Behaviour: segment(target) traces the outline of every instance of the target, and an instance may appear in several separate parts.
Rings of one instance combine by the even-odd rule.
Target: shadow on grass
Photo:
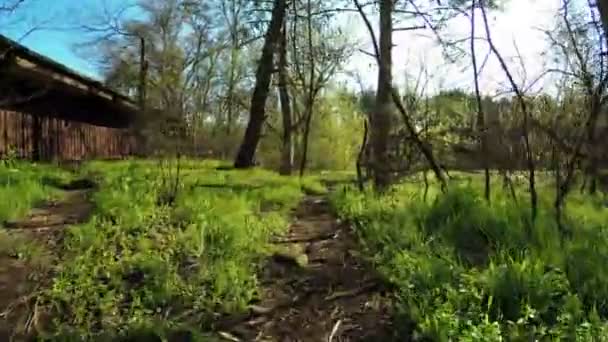
[[[224,190],[228,190],[236,192],[240,192],[260,190],[273,190],[281,188],[288,185],[278,183],[256,184],[235,184],[201,183],[196,183],[191,186],[191,189],[201,188],[212,189]],[[317,191],[304,185],[301,185],[300,188],[305,195],[321,195],[325,193],[323,192]]]
[[[96,183],[90,179],[84,178],[72,180],[67,182],[61,178],[50,176],[45,176],[40,180],[43,185],[52,187],[66,191],[87,190],[96,188]]]
[[[230,190],[238,192],[249,191],[264,189],[268,189],[281,187],[281,185],[274,185],[276,184],[271,185],[265,184],[267,185],[249,184],[228,184],[206,183],[196,183],[191,186],[192,189],[199,188],[219,189],[224,190]]]

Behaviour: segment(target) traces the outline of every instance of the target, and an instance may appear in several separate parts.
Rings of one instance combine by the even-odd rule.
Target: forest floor
[[[277,229],[268,246],[271,253],[264,253],[257,277],[257,294],[246,312],[228,314],[212,325],[211,341],[217,336],[221,340],[248,341],[396,341],[390,293],[384,281],[364,257],[357,238],[349,225],[337,220],[325,195],[309,195],[304,196],[299,203],[295,199],[288,207],[294,208],[290,213],[281,211],[288,223],[288,229]],[[91,200],[97,186],[90,181],[79,180],[68,183],[46,180],[47,186],[60,190],[58,199],[45,201],[34,207],[25,218],[2,223],[0,246],[0,340],[22,340],[44,329],[49,318],[42,307],[49,306],[44,300],[39,304],[40,294],[51,287],[56,276],[75,265],[63,266],[66,261],[64,239],[67,227],[87,222],[94,211],[120,206],[115,203],[100,204]],[[240,190],[232,194],[221,193],[227,200],[249,200],[246,194],[254,199],[251,203],[278,203],[286,207],[290,197],[300,192],[300,186],[281,178],[281,188],[272,187],[250,190]],[[277,205],[261,205],[262,215],[279,214]],[[211,197],[212,191],[200,191],[203,195],[214,199],[214,203],[219,209],[218,197]],[[99,193],[115,188],[106,184],[99,183]],[[229,220],[235,212],[231,210],[222,214],[222,219]],[[189,335],[174,341],[189,341],[194,339]],[[256,174],[247,175],[254,184]],[[222,178],[223,182],[229,184],[235,180]],[[216,226],[229,221],[214,221]],[[103,237],[103,231],[93,229]],[[145,179],[141,184],[148,184]]]
[[[465,175],[444,195],[436,183],[423,195],[418,174],[379,197],[347,186],[334,191],[328,182],[345,178],[341,175],[312,175],[304,178],[284,177],[264,169],[218,171],[219,161],[184,161],[179,195],[168,205],[166,200],[171,194],[166,170],[153,160],[117,162],[91,162],[70,174],[48,166],[21,164],[0,169],[0,199],[0,237],[0,341],[23,340],[28,334],[58,340],[184,341],[333,341],[486,340],[593,340],[598,336],[608,336],[607,274],[596,271],[606,264],[608,213],[605,194],[572,193],[567,208],[568,237],[557,229],[550,206],[554,185],[547,177],[539,179],[540,208],[538,220],[532,228],[528,223],[528,208],[511,199],[510,192],[500,191],[502,179],[494,178],[491,205],[483,199],[483,183],[478,175]],[[482,251],[491,262],[486,265],[467,259],[471,251]],[[526,198],[526,185],[522,182],[515,187],[517,198]],[[81,176],[95,181],[68,182]]]
[[[364,260],[358,251],[359,247],[349,226],[337,221],[331,212],[328,201],[321,196],[306,196],[293,214],[293,219],[287,234],[273,241],[279,251],[267,260],[260,275],[261,289],[261,301],[252,307],[248,315],[228,319],[218,326],[221,336],[228,340],[239,341],[389,341],[394,339],[390,311],[384,285],[380,278]]]
[[[28,216],[20,220],[5,222],[6,234],[11,238],[7,241],[13,241],[13,246],[4,246],[0,252],[0,340],[7,341],[15,338],[19,340],[37,321],[40,317],[34,317],[37,312],[30,307],[37,305],[34,300],[37,291],[47,285],[51,278],[51,270],[60,248],[64,229],[70,225],[86,222],[93,211],[93,203],[88,199],[92,189],[91,182],[79,180],[66,184],[55,184],[64,192],[61,199],[53,201],[48,201],[33,209]],[[25,258],[22,254],[28,254]]]

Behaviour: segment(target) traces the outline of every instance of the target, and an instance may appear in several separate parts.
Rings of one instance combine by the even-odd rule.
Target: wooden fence
[[[71,121],[57,117],[32,115],[30,114],[0,109],[0,157],[14,152],[18,158],[37,160],[67,160],[108,159],[121,158],[135,153],[136,141],[128,129],[104,127],[76,121]]]

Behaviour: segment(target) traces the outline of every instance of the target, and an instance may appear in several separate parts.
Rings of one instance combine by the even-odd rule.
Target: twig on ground
[[[333,327],[333,328],[328,338],[328,342],[332,342],[342,322],[342,320],[338,320]]]
[[[356,296],[365,292],[369,291],[378,287],[378,283],[374,282],[373,283],[369,283],[361,287],[349,290],[341,291],[336,292],[324,298],[327,301],[331,301],[342,298]]]
[[[4,311],[0,313],[0,318],[5,318],[9,316],[16,308],[27,303],[39,293],[35,292],[28,295],[23,296],[13,302],[9,305],[7,307]]]
[[[274,310],[273,308],[269,308],[256,305],[250,305],[249,308],[254,314],[260,315],[264,315],[269,313],[273,311]]]
[[[332,232],[326,234],[309,237],[299,237],[293,238],[277,239],[273,241],[272,242],[272,243],[279,244],[298,243],[309,242],[313,242],[327,240],[335,239],[337,237],[338,233],[339,232]]]
[[[241,340],[235,336],[227,332],[225,332],[221,331],[217,333],[223,338],[223,339],[235,342],[240,342]]]
[[[248,321],[247,320],[247,325],[252,327],[255,326],[268,322],[268,317],[262,316],[258,316],[260,317],[257,317]]]

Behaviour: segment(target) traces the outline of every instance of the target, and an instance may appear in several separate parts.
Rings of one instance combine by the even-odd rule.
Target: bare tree
[[[528,171],[528,187],[530,194],[531,217],[533,222],[537,216],[538,206],[538,197],[536,189],[535,166],[534,157],[529,137],[529,129],[530,113],[523,93],[515,81],[508,67],[506,62],[496,47],[492,39],[491,33],[487,16],[486,6],[482,0],[479,3],[482,14],[486,36],[486,38],[491,50],[496,57],[501,67],[507,78],[512,89],[515,94],[521,110],[523,118],[522,123],[522,138],[524,142],[525,152]]]
[[[397,108],[410,135],[414,144],[420,151],[423,155],[433,171],[443,190],[446,189],[447,183],[443,171],[436,160],[431,147],[421,140],[419,133],[408,115],[406,108],[405,108],[397,91],[391,86],[390,89],[390,93],[393,103]],[[370,35],[374,52],[372,55],[377,60],[379,67],[382,64],[380,56],[380,48],[378,43],[372,26],[364,10],[363,5],[360,4],[358,0],[353,0],[357,10],[361,17]],[[392,17],[392,5],[387,3],[389,9]],[[372,118],[370,127],[375,126]],[[392,30],[386,34],[392,35]],[[390,43],[389,49],[392,47]],[[372,129],[372,137],[373,135],[373,128]],[[373,144],[373,137],[372,138],[372,146]]]
[[[256,73],[256,81],[251,101],[249,121],[240,147],[234,163],[235,168],[248,168],[255,165],[255,154],[261,135],[263,124],[266,118],[265,109],[266,101],[268,94],[273,67],[273,50],[281,35],[281,29],[284,19],[286,11],[286,0],[274,0],[271,19],[266,34],[261,57],[259,61]]]
[[[313,51],[313,47],[312,4],[311,0],[307,0],[306,12],[307,16],[306,22],[307,26],[308,65],[309,69],[308,87],[306,91],[307,95],[305,100],[306,106],[306,111],[305,115],[306,119],[304,130],[303,152],[301,160],[299,173],[301,178],[303,176],[307,161],[308,146],[308,142],[313,112],[314,101],[318,92],[315,88],[315,58]],[[303,78],[302,76],[303,84],[305,84],[304,76]]]
[[[278,84],[282,117],[283,134],[282,139],[280,173],[286,175],[291,174],[293,166],[294,153],[293,138],[292,140],[293,126],[292,113],[288,88],[287,36],[287,26],[284,22],[282,35],[280,43],[278,68],[279,82]]]
[[[586,181],[590,181],[589,192],[596,192],[598,173],[599,156],[601,149],[597,145],[597,125],[608,97],[608,61],[603,51],[606,44],[601,24],[595,19],[590,25],[587,21],[588,16],[583,13],[571,13],[572,4],[570,0],[564,0],[560,12],[560,24],[557,29],[545,32],[556,52],[556,58],[561,63],[550,70],[562,76],[565,81],[569,81],[582,91],[583,105],[570,108],[571,94],[566,93],[562,101],[561,115],[557,117],[552,129],[543,126],[543,132],[547,132],[552,142],[556,189],[554,205],[558,225],[562,231],[567,232],[562,222],[562,208],[575,180],[575,174],[579,166],[586,162],[584,188]],[[572,126],[568,131],[568,137],[560,129],[558,121],[567,115],[572,116]],[[594,17],[594,8],[590,3],[588,7],[592,18]]]
[[[332,19],[323,14],[330,9],[325,1],[312,0],[302,1],[304,9],[299,8],[301,2],[297,1],[293,2],[291,17],[291,28],[289,38],[291,45],[291,74],[294,76],[291,83],[293,92],[299,94],[300,101],[303,105],[303,113],[296,121],[296,126],[302,123],[300,171],[300,176],[304,173],[308,160],[308,149],[312,122],[318,97],[321,92],[340,69],[341,65],[350,55],[352,50],[350,42],[339,30],[335,30],[332,26]],[[298,101],[294,99],[293,104],[296,105]],[[294,115],[299,115],[294,109]]]
[[[392,95],[392,40],[393,28],[392,24],[393,0],[381,0],[380,5],[380,20],[379,24],[380,32],[378,59],[378,84],[376,96],[376,108],[371,121],[371,140],[373,151],[374,182],[377,190],[384,191],[390,185],[391,181],[390,165],[388,157],[388,137],[390,133],[390,119],[393,106],[391,95]]]
[[[477,110],[477,123],[479,135],[481,156],[485,174],[484,195],[487,201],[490,201],[490,177],[488,161],[487,130],[485,123],[485,117],[482,105],[482,100],[479,85],[479,77],[477,61],[475,49],[475,15],[476,1],[472,0],[470,19],[471,32],[470,39],[470,50],[473,69],[473,76]]]
[[[243,0],[222,0],[221,5],[223,17],[228,25],[229,41],[229,68],[227,81],[228,85],[227,93],[225,97],[226,101],[225,107],[227,111],[225,133],[230,134],[233,128],[233,124],[235,120],[235,94],[237,82],[240,77],[239,72],[240,61],[239,46],[241,42],[241,37],[242,26],[241,22],[242,12],[244,9]]]

